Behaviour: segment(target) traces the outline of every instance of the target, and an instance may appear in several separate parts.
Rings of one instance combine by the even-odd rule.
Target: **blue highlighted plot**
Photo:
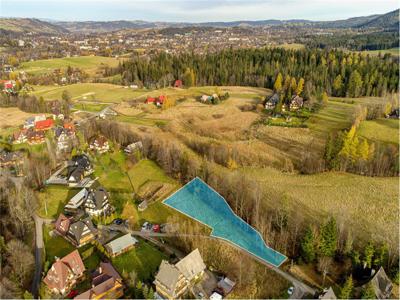
[[[163,203],[188,216],[212,228],[211,236],[225,240],[235,245],[265,261],[273,266],[278,267],[286,260],[286,256],[267,246],[262,238],[260,233],[236,215],[229,206],[225,199],[199,178],[195,178],[175,193],[163,201]]]

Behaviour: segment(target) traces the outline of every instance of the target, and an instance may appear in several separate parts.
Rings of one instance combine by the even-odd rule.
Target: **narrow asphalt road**
[[[42,275],[42,268],[43,264],[42,259],[42,255],[44,247],[43,234],[43,224],[49,224],[54,220],[48,219],[44,219],[36,215],[34,216],[35,228],[35,270],[31,288],[33,296],[38,299],[38,293],[41,279]]]
[[[263,260],[240,248],[233,244],[223,240],[218,239],[232,246],[255,259],[259,262],[272,270],[290,282],[291,282],[294,288],[294,291],[290,298],[293,299],[300,299],[305,296],[312,297],[316,294],[316,290],[306,284],[302,282],[292,275],[285,271],[279,268],[269,264]],[[156,237],[181,237],[185,236],[190,237],[198,237],[210,239],[217,239],[217,238],[211,236],[205,235],[182,234],[176,233],[162,233],[135,231],[130,230],[123,226],[111,225],[110,227],[114,230],[121,230],[125,232],[128,232],[134,235],[140,236],[154,243]]]

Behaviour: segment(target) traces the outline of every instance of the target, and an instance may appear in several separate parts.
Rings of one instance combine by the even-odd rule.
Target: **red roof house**
[[[55,224],[55,227],[56,231],[62,235],[66,235],[69,229],[71,222],[71,218],[66,217],[65,215],[61,213],[58,218]]]
[[[161,95],[158,97],[158,101],[157,102],[161,104],[163,104],[166,100],[166,96],[165,95]]]
[[[57,258],[55,263],[51,267],[43,281],[52,292],[60,294],[65,294],[72,286],[76,284],[77,280],[83,276],[85,269],[85,267],[78,251],[79,250],[75,250],[69,254],[61,259]]]
[[[146,101],[144,102],[147,103],[155,103],[156,99],[152,97],[147,97]]]
[[[53,127],[54,125],[54,120],[52,119],[48,119],[41,121],[37,121],[35,124],[35,130],[47,130]]]
[[[176,88],[182,88],[183,84],[181,79],[180,81],[179,79],[175,81],[174,86]]]

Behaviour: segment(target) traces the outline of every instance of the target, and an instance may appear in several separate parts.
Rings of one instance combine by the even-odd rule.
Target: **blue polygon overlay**
[[[212,228],[211,236],[223,239],[234,244],[272,265],[278,267],[286,260],[286,256],[267,246],[261,236],[261,234],[234,213],[224,198],[199,178],[195,178],[175,193],[163,201],[163,203],[196,220]]]

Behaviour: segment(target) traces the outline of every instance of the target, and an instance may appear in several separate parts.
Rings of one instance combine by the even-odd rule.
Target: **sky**
[[[260,0],[129,0],[0,0],[0,17],[25,17],[69,21],[86,21],[90,20],[97,21],[126,20],[163,21],[182,22],[197,22],[220,21],[277,19],[284,20],[292,19],[325,20],[337,20],[351,17],[385,13],[399,8],[399,0]]]

